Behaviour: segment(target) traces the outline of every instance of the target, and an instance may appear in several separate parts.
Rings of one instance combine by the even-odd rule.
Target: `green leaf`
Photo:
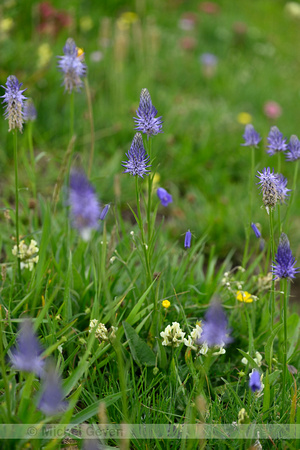
[[[274,340],[277,334],[281,329],[283,326],[283,324],[278,324],[272,331],[267,341],[265,348],[265,357],[270,369],[271,369],[272,364],[273,350],[273,346]]]
[[[64,319],[67,323],[71,321],[72,315],[71,293],[72,269],[72,254],[73,253],[69,252],[69,261],[66,279],[65,282],[64,292],[63,305],[64,303],[63,311]]]
[[[136,317],[144,301],[151,289],[156,280],[156,278],[151,284],[140,298],[137,303],[134,307],[130,313],[127,318],[127,323],[131,325],[132,325],[138,320]]]
[[[86,408],[72,418],[72,423],[77,424],[83,423],[95,415],[98,414],[100,403],[104,402],[106,406],[107,407],[111,405],[120,399],[122,395],[122,393],[118,393],[107,396],[106,398],[97,401]]]
[[[237,349],[248,361],[251,367],[258,369],[259,367],[258,365],[251,356],[242,350],[241,349]]]
[[[133,327],[124,321],[123,326],[125,332],[126,338],[128,341],[133,359],[140,365],[155,366],[156,360],[155,355],[148,345],[142,340],[136,332]]]

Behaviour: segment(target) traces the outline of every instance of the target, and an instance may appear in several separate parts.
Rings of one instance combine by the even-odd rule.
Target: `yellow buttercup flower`
[[[251,294],[246,291],[237,291],[236,297],[238,301],[242,302],[249,303],[253,302],[253,298]]]
[[[249,113],[245,112],[238,113],[237,120],[240,124],[245,125],[252,123],[252,117]]]
[[[139,20],[139,16],[134,12],[124,12],[119,18],[117,21],[117,25],[120,30],[128,30],[132,24],[138,21]]]
[[[162,303],[162,306],[167,309],[168,308],[169,308],[171,304],[170,301],[166,300],[165,299]]]

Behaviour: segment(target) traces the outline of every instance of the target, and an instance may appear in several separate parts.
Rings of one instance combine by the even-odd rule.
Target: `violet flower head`
[[[287,186],[287,178],[286,178],[281,174],[277,174],[277,192],[280,203],[284,203],[287,196],[289,196],[288,192],[292,191],[290,190],[292,189],[287,189],[286,184]]]
[[[297,136],[296,135],[292,135],[290,139],[289,143],[287,147],[288,151],[286,153],[286,161],[295,161],[299,159],[300,159],[300,142]]]
[[[262,139],[258,132],[257,133],[252,124],[247,124],[245,128],[245,131],[243,137],[245,141],[246,142],[240,145],[245,146],[253,146],[257,147],[258,144],[261,140]]]
[[[105,219],[108,212],[110,208],[110,204],[106,204],[108,205],[105,205],[100,214],[100,215],[99,219],[102,220],[104,220]]]
[[[157,195],[159,199],[161,202],[162,206],[167,207],[169,203],[170,203],[174,200],[172,200],[172,195],[167,192],[164,188],[158,188],[157,191]]]
[[[269,210],[275,207],[279,199],[278,184],[278,175],[274,173],[274,168],[272,172],[269,167],[263,169],[263,172],[258,172],[256,176],[260,181],[256,184],[260,184],[261,192],[263,196],[263,202],[265,207],[269,214]]]
[[[204,321],[202,323],[202,333],[198,343],[202,344],[206,343],[208,347],[224,347],[227,343],[231,343],[232,339],[229,335],[230,331],[227,327],[228,321],[223,309],[220,303],[215,302],[211,304],[207,312],[206,313]]]
[[[6,104],[6,109],[4,115],[6,120],[8,118],[9,128],[8,132],[16,128],[22,133],[24,118],[23,110],[25,97],[23,93],[26,89],[21,90],[22,83],[19,83],[18,79],[13,75],[12,75],[7,78],[6,86],[2,86],[5,90],[5,94],[2,96],[0,98],[4,98],[3,99],[2,103]]]
[[[192,235],[190,231],[191,230],[188,230],[185,235],[184,246],[185,249],[191,247],[191,241]]]
[[[70,175],[70,180],[68,204],[70,207],[70,214],[73,228],[78,229],[83,240],[88,241],[91,236],[91,230],[99,228],[100,210],[100,205],[96,195],[95,190],[88,180],[83,172],[76,171],[72,171]]]
[[[124,173],[129,173],[134,176],[138,176],[142,178],[149,174],[151,165],[149,165],[150,157],[146,153],[144,148],[142,135],[140,133],[136,133],[133,139],[130,150],[125,154],[129,161],[123,161],[121,166],[125,167]]]
[[[290,244],[288,238],[285,233],[282,233],[280,237],[277,252],[275,256],[275,261],[272,266],[272,272],[274,276],[274,279],[283,278],[295,278],[295,274],[299,272],[299,268],[294,267],[296,261],[292,254],[292,252],[290,248]]]
[[[284,152],[287,148],[286,138],[283,138],[283,135],[276,126],[272,126],[267,139],[269,144],[268,147],[267,153],[271,156],[275,154],[275,153],[279,151],[283,151]]]
[[[17,346],[12,350],[12,354],[10,360],[11,364],[14,369],[26,372],[31,372],[41,376],[42,372],[43,374],[44,361],[41,357],[42,352],[43,354],[43,349],[33,330],[33,325],[31,319],[27,319],[22,322],[20,326],[20,330],[17,339]]]
[[[38,409],[42,411],[46,415],[54,415],[67,409],[68,402],[64,401],[64,395],[62,387],[62,383],[60,375],[57,372],[53,363],[51,363],[45,371],[45,376],[42,388],[42,393],[38,405]]]
[[[37,112],[33,102],[31,98],[28,98],[26,102],[25,101],[23,110],[24,118],[24,119],[26,122],[31,121],[35,121],[37,117]]]
[[[261,237],[261,234],[255,223],[251,223],[251,228],[252,228],[254,232],[256,237],[259,238]]]
[[[137,111],[136,110],[137,117],[133,117],[137,127],[134,128],[142,133],[147,134],[148,138],[153,135],[157,135],[157,134],[162,132],[162,116],[156,118],[157,112],[156,108],[152,104],[151,96],[150,96],[149,92],[146,88],[141,91],[139,107]]]
[[[250,389],[254,392],[259,391],[262,389],[262,383],[261,385],[260,375],[258,371],[254,369],[250,375],[249,385]]]
[[[64,76],[63,85],[65,86],[65,90],[71,93],[74,89],[79,91],[83,84],[81,78],[86,76],[87,65],[83,62],[84,56],[84,52],[79,48],[77,48],[75,43],[72,38],[68,38],[65,45],[63,49],[64,56],[59,56],[58,68],[63,72]]]

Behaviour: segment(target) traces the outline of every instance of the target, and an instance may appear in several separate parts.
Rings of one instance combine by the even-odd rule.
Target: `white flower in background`
[[[95,337],[99,339],[101,341],[108,341],[115,338],[117,334],[115,334],[118,329],[117,327],[112,326],[109,332],[105,325],[103,323],[99,323],[97,319],[94,319],[90,321],[89,328],[89,333],[91,333],[96,326],[96,328]]]
[[[253,359],[258,366],[259,367],[261,366],[262,356],[259,352],[256,351],[255,354],[256,357],[254,358]],[[249,362],[245,356],[244,358],[242,358],[241,362],[245,365],[247,365]],[[249,355],[249,352],[246,353]]]
[[[39,252],[39,249],[36,241],[32,239],[29,246],[26,245],[24,240],[21,240],[19,244],[19,250],[16,244],[13,248],[12,253],[13,255],[18,257],[21,261],[21,269],[26,268],[32,271],[34,266],[38,261],[40,257],[36,254]]]
[[[181,330],[180,325],[178,322],[173,322],[172,325],[168,325],[165,329],[165,330],[160,333],[160,335],[163,339],[162,345],[167,346],[179,347],[179,346],[183,341],[183,339],[185,335],[185,333]]]
[[[205,355],[207,354],[208,350],[208,346],[206,342],[205,341],[201,348],[199,352],[200,354]]]
[[[185,337],[184,340],[184,344],[188,347],[194,350],[197,350],[196,344],[197,346],[197,340],[199,340],[201,336],[202,332],[202,327],[197,323],[195,328],[192,331],[190,335],[187,339]]]

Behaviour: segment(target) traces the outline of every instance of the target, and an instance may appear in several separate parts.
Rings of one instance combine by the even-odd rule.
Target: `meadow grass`
[[[84,2],[69,0],[52,2],[51,18],[46,19],[35,2],[4,3],[1,7],[0,33],[2,49],[1,85],[14,73],[37,109],[37,120],[25,123],[22,135],[17,129],[8,132],[8,122],[0,121],[1,218],[0,351],[0,424],[33,425],[35,436],[25,431],[16,438],[0,426],[1,448],[108,448],[133,449],[260,448],[297,448],[299,435],[255,435],[250,439],[234,438],[224,430],[221,439],[200,437],[188,438],[184,426],[230,426],[235,431],[248,424],[292,426],[284,431],[291,434],[300,424],[299,391],[299,312],[297,278],[291,283],[292,265],[279,255],[284,232],[289,237],[291,252],[297,259],[299,248],[297,162],[287,162],[283,151],[271,157],[265,152],[270,127],[276,125],[288,139],[298,132],[298,58],[294,47],[299,38],[299,19],[290,13],[283,2],[218,2],[215,14],[205,13],[205,2],[157,1],[136,1]],[[146,154],[150,156],[150,174],[122,173],[135,134],[133,117],[137,117],[140,92],[146,87],[162,121],[162,132],[142,136]],[[70,36],[83,51],[87,72],[79,91],[64,92],[63,75],[57,68],[57,58]],[[146,426],[159,434],[159,426],[171,425],[175,437],[168,439],[171,430],[150,439],[132,436],[122,439],[113,434],[96,436],[97,442],[83,438],[85,429],[91,425],[124,427],[128,424]],[[287,178],[290,195],[273,207],[267,206],[254,176],[268,166]],[[24,354],[43,362],[43,373],[35,374],[13,363],[17,349],[22,347],[28,343]],[[38,434],[39,426],[48,424],[74,424],[74,432],[53,436]],[[246,123],[251,123],[263,138],[256,148],[241,146]],[[268,100],[277,101],[283,110],[277,118],[266,117],[263,107]],[[270,269],[275,260],[288,265],[288,274],[275,279]],[[106,217],[96,228],[89,219],[107,204],[111,205]],[[218,58],[216,67],[205,69],[199,55],[210,52]],[[262,385],[253,393],[249,386],[249,375],[258,370]],[[164,207],[156,194],[159,186],[172,195],[172,202]],[[21,332],[26,317],[31,317],[32,335],[29,340]],[[71,190],[74,173],[86,173],[87,179]],[[249,223],[259,223],[262,239],[256,238]],[[60,23],[57,13],[69,14],[69,26]],[[208,319],[214,303],[221,303],[223,309]],[[191,230],[191,245],[184,246],[186,231]],[[209,341],[226,340],[229,334],[232,340],[226,346]],[[50,405],[59,409],[49,414]],[[193,12],[186,26],[187,12]],[[36,351],[36,338],[42,350]]]

